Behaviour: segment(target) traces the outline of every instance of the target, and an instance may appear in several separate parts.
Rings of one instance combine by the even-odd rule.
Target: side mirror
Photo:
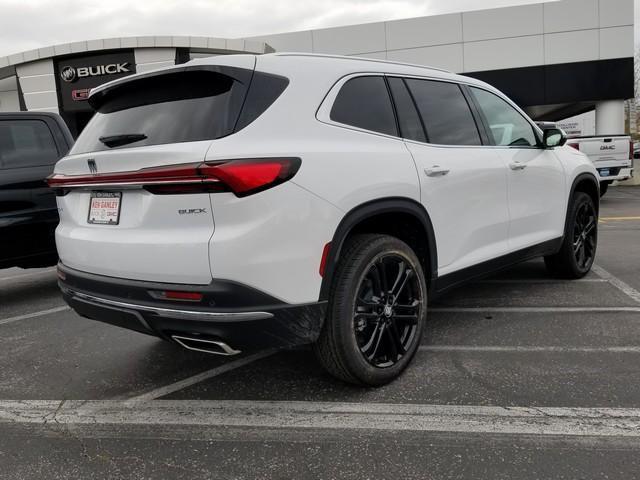
[[[543,145],[547,148],[551,148],[555,147],[562,146],[566,143],[567,137],[564,131],[558,128],[547,128],[543,130]]]

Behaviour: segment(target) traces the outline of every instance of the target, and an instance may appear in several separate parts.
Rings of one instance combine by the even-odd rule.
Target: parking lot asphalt
[[[571,282],[548,278],[541,260],[529,262],[490,278],[459,288],[432,304],[420,351],[405,374],[390,385],[376,389],[360,389],[338,382],[322,371],[308,348],[274,352],[252,352],[229,358],[191,352],[154,338],[80,318],[65,306],[57,290],[55,270],[0,269],[0,478],[217,478],[277,479],[370,478],[638,478],[640,469],[640,228],[640,187],[612,187],[602,201],[597,267],[583,280]]]

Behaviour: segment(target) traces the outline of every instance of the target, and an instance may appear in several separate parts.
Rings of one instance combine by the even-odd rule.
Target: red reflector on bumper
[[[65,281],[66,279],[66,275],[63,271],[58,268],[56,269],[57,273],[57,276],[60,280]]]
[[[197,301],[201,301],[203,297],[203,294],[195,292],[171,291],[164,291],[160,293],[162,298],[169,300]]]
[[[323,277],[325,272],[326,265],[331,245],[331,241],[324,246],[321,259],[319,270],[319,274]]]

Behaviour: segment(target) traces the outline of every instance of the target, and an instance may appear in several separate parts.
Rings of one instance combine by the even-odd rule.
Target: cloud
[[[209,0],[155,0],[151,1],[105,0],[0,0],[0,56],[55,44],[100,38],[146,35],[184,35],[226,37],[230,38],[412,17],[448,11],[456,11],[514,4],[531,3],[536,0],[488,0],[481,2],[474,0]]]

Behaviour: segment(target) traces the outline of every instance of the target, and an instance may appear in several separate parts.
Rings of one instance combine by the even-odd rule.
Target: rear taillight
[[[573,148],[579,151],[580,150],[579,143],[571,142],[567,143],[568,146]]]
[[[208,176],[218,179],[239,197],[248,195],[262,191],[287,181],[297,173],[301,163],[300,158],[265,158],[261,159],[250,159],[236,160],[204,166],[203,171]]]
[[[629,142],[629,160],[633,160],[634,150],[634,143],[631,139]]]
[[[253,159],[240,159],[211,163],[198,163],[146,168],[141,170],[88,175],[72,175],[54,174],[47,179],[48,185],[62,195],[74,188],[122,188],[141,187],[155,194],[174,194],[207,193],[229,191],[241,197],[262,191],[282,183],[293,177],[299,169],[301,162],[300,158],[257,158]]]

